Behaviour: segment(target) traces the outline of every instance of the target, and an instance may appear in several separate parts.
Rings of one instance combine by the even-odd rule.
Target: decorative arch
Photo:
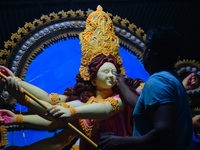
[[[11,39],[4,43],[5,49],[1,50],[0,57],[0,64],[5,65],[11,69],[18,77],[24,78],[28,67],[31,62],[41,53],[47,48],[53,44],[57,43],[57,42],[72,38],[78,38],[79,33],[83,31],[85,27],[85,21],[87,17],[94,10],[89,10],[85,12],[80,10],[74,11],[71,10],[66,12],[62,11],[55,13],[53,12],[48,15],[41,15],[40,19],[36,19],[31,23],[25,23],[24,27],[19,28],[17,32],[12,34]],[[140,61],[143,50],[144,50],[145,46],[144,42],[146,35],[142,29],[137,27],[135,24],[131,23],[126,19],[122,19],[122,18],[118,16],[114,16],[109,13],[109,14],[112,19],[114,23],[116,35],[120,38],[120,45],[137,57]]]

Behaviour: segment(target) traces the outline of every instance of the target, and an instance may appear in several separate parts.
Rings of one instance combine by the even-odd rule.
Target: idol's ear
[[[96,86],[96,80],[94,78],[91,83],[92,83],[93,86]]]

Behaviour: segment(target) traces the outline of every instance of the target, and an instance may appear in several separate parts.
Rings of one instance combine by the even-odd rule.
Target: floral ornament
[[[86,27],[84,31],[80,33],[79,37],[81,46],[82,56],[80,69],[79,69],[81,77],[86,81],[90,80],[90,76],[88,72],[88,66],[92,59],[97,56],[101,54],[103,54],[106,56],[111,55],[115,57],[117,61],[117,62],[120,66],[121,73],[125,75],[125,71],[122,64],[122,60],[119,54],[119,38],[115,35],[113,22],[112,21],[108,14],[107,14],[103,11],[101,6],[98,6],[96,11],[92,12],[88,17],[86,21]]]

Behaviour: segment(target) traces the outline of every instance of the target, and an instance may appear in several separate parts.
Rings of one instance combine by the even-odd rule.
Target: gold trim
[[[0,127],[1,139],[0,143],[0,147],[3,146],[7,145],[8,144],[7,137],[7,131],[6,126],[2,125]]]

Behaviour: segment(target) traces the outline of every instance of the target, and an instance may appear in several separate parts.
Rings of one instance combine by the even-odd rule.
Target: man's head
[[[181,42],[181,38],[179,34],[177,33],[173,27],[164,26],[160,26],[160,27],[150,29],[147,34],[146,43],[146,49],[143,54],[143,62],[146,70],[151,73],[152,72],[167,69],[173,69],[175,63],[178,61],[180,52]]]

